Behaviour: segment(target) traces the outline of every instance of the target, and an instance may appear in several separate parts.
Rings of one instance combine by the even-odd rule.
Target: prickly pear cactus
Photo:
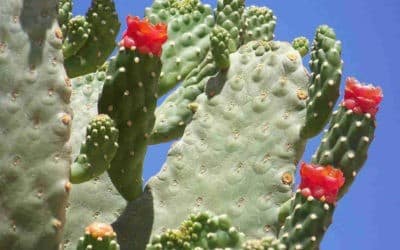
[[[69,105],[71,87],[64,70],[61,50],[62,44],[62,33],[57,22],[57,1],[49,0],[30,1],[26,0],[2,0],[1,4],[0,29],[0,136],[0,249],[18,250],[23,249],[58,249],[62,236],[62,232],[65,222],[65,209],[71,184],[69,183],[70,149],[67,144],[70,134],[72,115]]]
[[[72,16],[73,0],[0,0],[0,137],[0,249],[82,250],[203,249],[285,250],[317,249],[332,220],[336,205],[350,187],[365,161],[376,127],[376,115],[383,95],[380,88],[359,83],[355,78],[347,78],[344,97],[337,110],[333,112],[338,98],[342,74],[341,44],[332,28],[324,24],[317,28],[312,44],[304,37],[295,38],[291,43],[273,40],[277,18],[268,7],[245,6],[245,0],[216,0],[216,9],[197,0],[155,0],[145,11],[145,18],[126,16],[127,28],[119,42],[115,41],[120,25],[113,0],[93,0],[85,16]],[[143,164],[148,145],[175,140],[159,173],[144,186],[142,178]],[[300,162],[307,140],[321,132],[330,120],[320,145],[310,163]],[[156,109],[157,99],[176,86],[176,90]],[[310,74],[301,62],[310,51]],[[295,188],[294,179],[297,164],[302,182]],[[116,55],[108,58],[115,48]]]

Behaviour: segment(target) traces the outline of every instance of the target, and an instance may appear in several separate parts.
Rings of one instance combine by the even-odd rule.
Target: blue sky
[[[301,35],[305,36],[311,40],[316,27],[321,24],[328,24],[334,28],[343,45],[344,76],[354,76],[362,81],[382,86],[384,93],[384,99],[377,120],[378,127],[376,133],[376,137],[370,149],[369,159],[353,185],[350,191],[340,202],[336,210],[333,223],[323,241],[321,250],[358,250],[399,249],[398,237],[400,221],[399,213],[400,209],[399,177],[400,167],[396,156],[400,148],[400,95],[400,77],[396,76],[400,71],[400,14],[400,1],[396,0],[338,0],[334,1],[322,0],[247,0],[247,5],[266,5],[274,10],[275,14],[278,18],[276,30],[276,39],[290,41],[294,38]],[[144,177],[146,180],[157,172],[165,159],[169,144],[150,147],[145,163]],[[132,0],[116,0],[117,8],[123,26],[121,30],[125,29],[124,17],[128,14],[143,16],[144,8],[151,5],[151,0],[136,1]],[[318,145],[320,137],[310,141],[303,158],[307,162]],[[80,0],[75,3],[75,13],[84,13],[90,4],[90,0]],[[214,5],[217,0],[203,0],[203,2]]]

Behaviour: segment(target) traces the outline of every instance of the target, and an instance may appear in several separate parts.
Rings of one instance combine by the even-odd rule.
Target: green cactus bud
[[[165,249],[227,249],[236,248],[240,246],[243,236],[243,234],[239,232],[232,226],[230,221],[226,215],[214,216],[206,212],[189,215],[189,218],[183,222],[178,230],[172,230],[168,229],[165,233],[153,237],[152,241],[147,246],[146,250]]]
[[[89,37],[91,31],[90,26],[90,24],[85,20],[87,19],[83,16],[77,16],[69,20],[69,21],[67,25],[68,31],[67,35],[65,38],[63,45],[63,51],[64,57],[65,59],[77,53],[83,46],[86,42]]]
[[[292,45],[294,49],[298,51],[302,57],[303,57],[308,54],[309,50],[309,42],[307,38],[303,37],[297,37],[292,41]]]
[[[276,17],[270,9],[266,7],[252,6],[245,8],[242,18],[242,30],[241,39],[243,44],[247,43],[251,41],[260,40],[271,41],[274,37],[274,33],[276,22]]]
[[[82,144],[80,152],[71,168],[71,175],[70,179],[72,183],[82,183],[100,175],[110,167],[110,163],[116,153],[118,146],[118,131],[115,127],[114,121],[109,117],[107,115],[101,114],[92,119],[87,128],[86,139],[84,143]]]
[[[211,50],[214,60],[216,63],[217,67],[221,70],[225,70],[230,67],[228,66],[230,65],[229,56],[230,53],[235,51],[236,50],[235,46],[232,42],[231,37],[228,31],[223,28],[219,26],[215,26],[212,31],[211,36],[210,34],[211,46]]]

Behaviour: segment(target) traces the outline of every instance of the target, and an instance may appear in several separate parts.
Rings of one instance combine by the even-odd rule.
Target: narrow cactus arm
[[[115,48],[115,39],[118,33],[120,26],[115,8],[114,0],[93,0],[90,8],[86,14],[86,20],[89,24],[91,31],[85,43],[75,54],[70,56],[64,61],[64,65],[70,78],[71,78],[83,75],[96,71],[107,59]],[[79,40],[74,42],[79,43]]]
[[[330,27],[323,25],[318,28],[316,32],[312,48],[310,66],[312,72],[311,76],[311,80],[308,91],[307,110],[306,123],[303,127],[301,133],[303,138],[309,138],[314,136],[320,132],[325,126],[332,112],[334,106],[339,96],[339,89],[342,72],[341,47],[341,43],[336,40],[336,34]]]
[[[226,30],[230,35],[230,39],[231,39],[230,43],[234,45],[234,48],[232,52],[237,50],[240,45],[240,32],[242,28],[241,26],[242,24],[241,20],[244,9],[245,0],[218,0],[217,5],[216,14],[215,12],[216,18],[216,25],[220,26]]]
[[[242,16],[241,35],[241,40],[243,44],[256,40],[260,40],[271,41],[274,37],[274,32],[276,24],[276,17],[272,11],[266,7],[252,6],[245,8],[244,12]]]
[[[292,42],[292,44],[293,48],[297,50],[300,54],[303,57],[307,55],[309,51],[309,42],[307,38],[303,37],[296,37]]]
[[[308,249],[312,250],[318,248],[320,242],[326,230],[331,223],[337,197],[339,190],[343,185],[345,181],[343,174],[340,170],[329,166],[324,166],[302,163],[300,171],[301,179],[301,183],[292,202],[290,210],[290,215],[286,218],[285,223],[282,227],[279,236],[282,243],[286,245],[288,250],[304,249]]]
[[[67,22],[67,27],[68,31],[64,40],[63,48],[64,60],[74,55],[84,46],[88,39],[90,35],[91,31],[91,27],[84,16],[76,16]]]
[[[206,212],[193,214],[181,224],[179,229],[175,230],[168,229],[165,233],[155,236],[147,246],[146,250],[160,250],[158,249],[167,250],[180,249],[184,250],[197,249],[235,249],[239,247],[243,238],[243,234],[239,232],[236,228],[232,226],[230,221],[226,215],[216,216]]]
[[[161,66],[160,56],[162,44],[167,40],[166,26],[161,24],[153,25],[146,20],[142,21],[138,18],[129,16],[127,20],[128,28],[121,43],[121,47],[117,56],[112,59],[108,68],[106,80],[99,100],[98,109],[99,113],[107,114],[114,119],[120,134],[118,142],[119,147],[108,171],[110,177],[116,188],[126,200],[132,200],[138,197],[142,192],[142,174],[143,162],[147,147],[147,140],[154,125],[154,111],[156,106],[158,82]]]
[[[80,238],[77,246],[76,250],[118,250],[120,249],[119,245],[116,240],[116,234],[110,225],[103,223],[95,222],[86,227],[84,236]]]
[[[207,56],[196,68],[191,71],[183,83],[169,96],[165,100],[155,111],[156,121],[149,140],[149,144],[157,144],[179,138],[183,135],[186,125],[190,123],[198,105],[195,101],[200,94],[204,92],[204,89],[209,77],[217,73],[217,67],[210,52]]]
[[[66,36],[68,29],[68,23],[69,21],[72,17],[73,1],[71,0],[60,0],[58,4],[58,22],[64,36]]]
[[[346,182],[340,193],[340,197],[343,196],[354,180],[355,176],[360,170],[367,158],[368,149],[374,137],[375,125],[375,115],[378,109],[378,105],[382,98],[382,92],[380,88],[376,88],[370,85],[368,86],[360,84],[355,78],[348,78],[346,81],[345,98],[338,109],[333,116],[328,130],[325,134],[320,145],[312,159],[313,162],[319,164],[330,164],[342,170],[346,178]]]
[[[158,95],[161,96],[165,94],[180,82],[185,79],[188,74],[201,63],[208,53],[210,44],[209,34],[214,24],[214,19],[211,7],[203,4],[198,0],[155,0],[150,8],[146,8],[146,17],[154,24],[160,22],[168,23],[168,40],[163,47],[163,53],[161,57],[162,67]]]
[[[2,0],[1,5],[0,28],[0,156],[0,249],[15,250],[49,250],[58,249],[65,221],[65,210],[70,184],[68,180],[70,161],[70,150],[67,144],[70,134],[72,115],[69,105],[71,89],[64,70],[61,50],[62,42],[61,31],[57,22],[57,0]]]
[[[302,163],[300,171],[302,181],[291,205],[291,212],[280,232],[280,241],[287,245],[288,249],[317,249],[324,234],[331,223],[337,199],[342,197],[354,180],[355,173],[359,171],[366,159],[367,151],[374,134],[375,125],[374,118],[382,97],[382,89],[371,86],[364,86],[360,84],[353,78],[348,78],[346,87],[345,98],[339,109],[332,118],[331,123],[313,160],[314,164]]]
[[[80,153],[75,160],[71,168],[71,172],[70,179],[72,183],[82,183],[100,175],[109,169],[111,160],[113,159],[118,147],[118,130],[116,129],[114,121],[106,115],[102,114],[94,117],[90,122],[87,128],[86,138],[84,142],[82,143]]]

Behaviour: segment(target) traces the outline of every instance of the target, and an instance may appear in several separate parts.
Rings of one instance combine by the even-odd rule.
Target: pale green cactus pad
[[[199,106],[193,120],[186,128],[182,139],[173,145],[168,154],[167,160],[159,174],[148,182],[146,195],[140,200],[132,203],[124,214],[115,225],[120,240],[122,248],[133,238],[142,239],[147,237],[128,221],[138,220],[142,223],[153,221],[153,234],[158,234],[167,228],[176,228],[188,214],[200,211],[210,211],[216,214],[227,214],[232,220],[232,224],[249,237],[258,237],[277,234],[278,214],[280,205],[290,198],[295,167],[304,149],[305,141],[300,138],[300,129],[305,120],[305,100],[299,93],[306,90],[309,79],[308,75],[302,63],[300,54],[287,43],[277,42],[253,42],[242,47],[235,53],[230,56],[231,65],[227,73],[225,85],[219,95],[210,99],[203,93],[196,100]],[[153,207],[148,213],[155,213],[144,219],[135,218],[135,214],[145,206],[150,206],[149,201]],[[124,231],[133,232],[130,240]]]
[[[62,44],[62,33],[57,22],[57,1],[51,0],[3,0],[1,2],[0,29],[0,160],[0,249],[13,250],[57,250],[60,243],[65,222],[65,209],[70,185],[68,181],[69,166],[71,162],[69,148],[66,143],[70,135],[72,114],[68,104],[72,92],[66,77],[61,50]]]

